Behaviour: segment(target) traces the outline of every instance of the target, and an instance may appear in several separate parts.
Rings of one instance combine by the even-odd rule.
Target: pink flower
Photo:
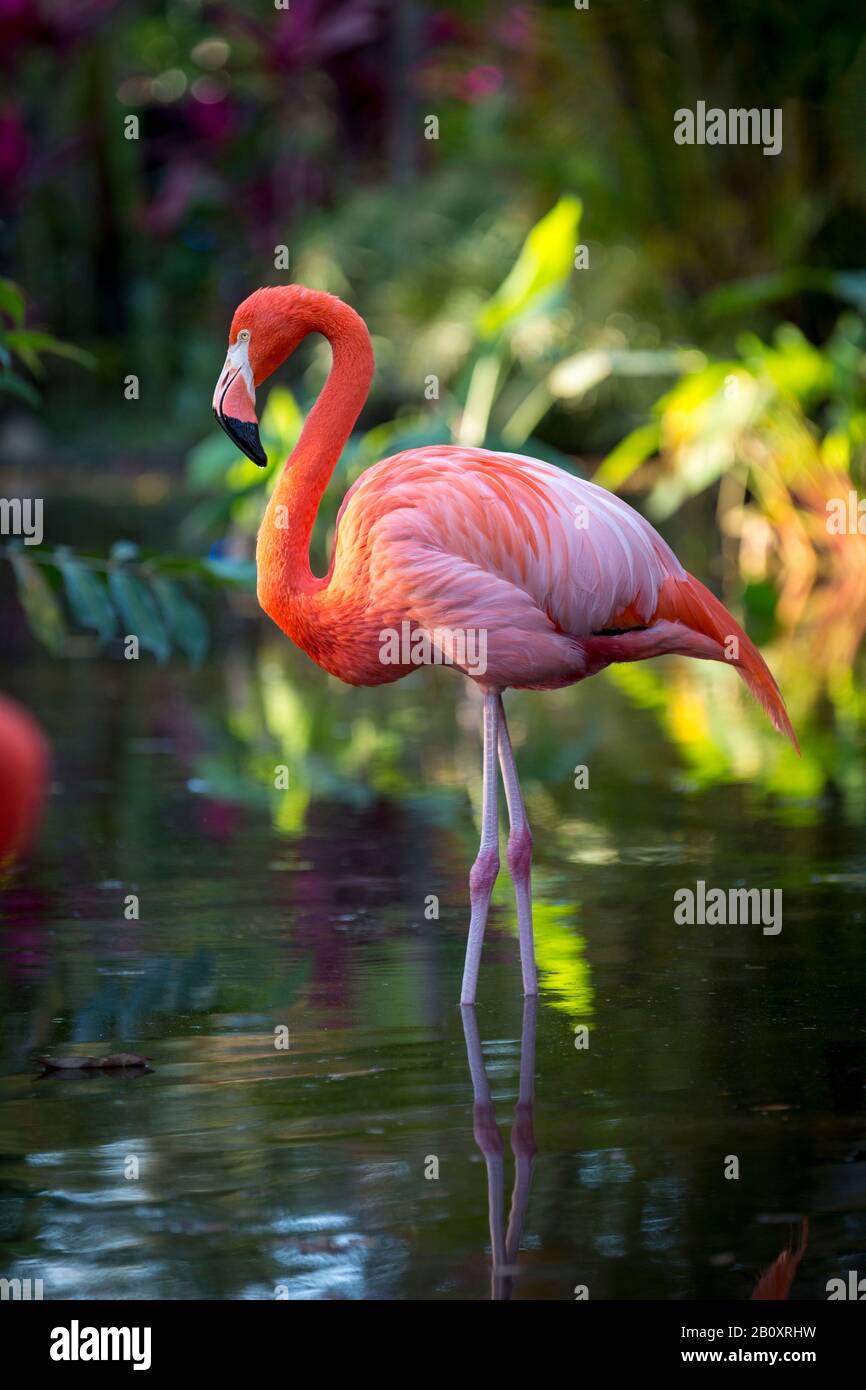
[[[499,69],[491,65],[478,65],[469,71],[464,77],[460,85],[460,93],[464,100],[471,102],[479,102],[487,98],[500,89],[503,82],[503,75]]]

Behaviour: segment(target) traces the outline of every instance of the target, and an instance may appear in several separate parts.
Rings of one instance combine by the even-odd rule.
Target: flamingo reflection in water
[[[505,1187],[503,1141],[497,1123],[482,1051],[475,1006],[467,1003],[461,1009],[474,1097],[473,1125],[475,1140],[484,1158],[487,1172],[489,1216],[492,1254],[491,1297],[495,1301],[508,1300],[511,1296],[537,1149],[533,1123],[536,1035],[538,996],[526,996],[524,1001],[518,1094],[511,1133],[511,1146],[515,1162],[515,1177],[507,1229],[504,1218],[504,1197]]]
[[[473,1119],[474,1138],[484,1158],[487,1173],[488,1209],[492,1256],[491,1279],[491,1298],[496,1301],[510,1300],[512,1294],[537,1150],[534,1132],[534,1085],[538,996],[526,996],[524,1001],[518,1093],[511,1133],[511,1146],[515,1162],[515,1176],[507,1228],[504,1217],[505,1191],[505,1167],[502,1136],[498,1126],[488,1078],[484,1062],[475,1005],[462,1005],[461,1010],[474,1098]],[[803,1217],[798,1248],[784,1249],[759,1278],[751,1295],[752,1300],[786,1300],[808,1243],[808,1219]]]

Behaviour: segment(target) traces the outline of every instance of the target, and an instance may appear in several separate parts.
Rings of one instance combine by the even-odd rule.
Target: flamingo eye
[[[246,343],[249,342],[251,336],[249,330],[243,329],[238,334],[238,341]]]

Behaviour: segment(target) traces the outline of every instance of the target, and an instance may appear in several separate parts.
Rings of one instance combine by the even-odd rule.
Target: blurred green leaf
[[[198,607],[191,601],[177,584],[161,575],[153,579],[152,584],[167,624],[170,635],[175,642],[188,657],[194,666],[199,666],[206,654],[209,643],[209,633],[206,619]]]
[[[270,391],[260,424],[261,434],[266,447],[287,452],[294,448],[303,426],[303,415],[293,393],[285,387],[275,385]]]
[[[161,665],[167,660],[170,652],[169,638],[157,604],[150,589],[141,579],[121,568],[115,568],[109,574],[109,590],[126,626],[126,635],[136,635],[141,647],[152,652]]]
[[[48,333],[36,330],[12,329],[5,334],[5,341],[35,375],[43,375],[45,370],[40,358],[40,354],[51,353],[90,368],[95,365],[95,359],[84,350],[56,339]]]
[[[29,559],[23,551],[15,551],[10,555],[17,584],[18,596],[34,634],[52,654],[59,655],[63,649],[67,630],[61,607],[55,594],[39,566]]]
[[[13,372],[8,370],[0,373],[0,390],[17,396],[33,406],[38,406],[40,399],[39,394],[31,384]]]
[[[116,630],[116,616],[104,583],[85,565],[68,552],[58,552],[58,567],[63,577],[66,595],[74,618],[80,626],[97,633],[103,643],[109,640]]]
[[[124,539],[120,539],[112,544],[110,551],[110,555],[111,559],[123,563],[133,561],[137,559],[139,555],[139,548],[137,544]]]
[[[23,293],[18,286],[8,279],[0,278],[0,312],[4,313],[10,317],[16,325],[20,325],[23,321],[25,310],[25,301]]]
[[[490,339],[512,328],[523,315],[548,303],[551,296],[562,289],[572,274],[582,207],[581,200],[572,195],[563,195],[555,205],[531,230],[512,269],[498,290],[479,313],[477,323],[478,331],[483,338]]]
[[[789,298],[806,290],[832,292],[833,273],[825,270],[800,267],[792,267],[782,270],[747,278],[720,287],[705,296],[701,304],[702,311],[711,319],[750,311],[781,299]]]
[[[654,421],[637,428],[624,438],[605,458],[593,477],[594,482],[616,492],[628,478],[650,457],[660,448],[660,422]]]
[[[451,434],[442,417],[419,414],[403,415],[375,426],[350,442],[348,452],[351,462],[350,470],[352,478],[356,477],[364,468],[380,460],[408,449],[451,442]]]
[[[847,272],[838,272],[833,275],[833,288],[838,297],[846,300],[853,304],[861,313],[866,314],[866,270]]]
[[[592,350],[579,353],[560,362],[549,374],[547,384],[552,395],[566,399],[579,399],[608,376],[614,368],[610,352],[598,350]]]
[[[217,578],[222,582],[255,592],[257,575],[255,563],[251,561],[216,558],[204,561],[204,567],[206,571]]]
[[[773,346],[766,345],[753,333],[741,334],[737,341],[738,349],[749,368],[757,375],[765,373],[778,390],[792,394],[803,403],[810,403],[818,399],[831,389],[834,376],[833,365],[825,353],[810,343],[799,329],[790,324],[782,324],[775,330]]]
[[[485,442],[490,416],[496,397],[503,365],[503,353],[501,348],[480,354],[474,364],[467,389],[466,398],[456,437],[458,443],[471,446],[481,446]]]
[[[829,294],[851,303],[861,312],[866,313],[866,274],[864,270],[840,272],[822,268],[790,267],[784,269],[752,277],[719,287],[704,298],[701,307],[709,319],[745,313],[808,291]]]
[[[196,489],[203,489],[212,485],[222,479],[230,466],[238,457],[238,449],[222,430],[215,426],[213,433],[204,439],[190,451],[187,457],[187,475],[189,483]]]
[[[773,385],[763,376],[757,378],[740,363],[717,362],[679,382],[662,400],[662,440],[667,454],[676,460],[676,468],[663,473],[649,493],[647,511],[656,519],[668,518],[689,497],[697,494],[713,484],[740,460],[742,443],[763,415],[774,393]]]

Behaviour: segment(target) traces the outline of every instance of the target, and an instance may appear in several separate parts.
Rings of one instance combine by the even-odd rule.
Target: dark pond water
[[[823,1299],[827,1278],[866,1265],[866,1047],[862,969],[866,848],[860,823],[837,797],[793,802],[735,782],[697,788],[657,725],[600,679],[583,690],[515,700],[514,729],[536,836],[536,917],[541,993],[537,1009],[524,1008],[509,879],[497,887],[475,1012],[457,1007],[467,919],[466,876],[474,851],[480,751],[475,708],[448,678],[371,693],[337,691],[293,657],[195,673],[82,663],[20,675],[15,688],[49,727],[56,749],[56,782],[40,850],[30,869],[9,879],[0,898],[0,993],[3,1009],[0,1127],[2,1274],[43,1279],[45,1298],[571,1298],[581,1284],[592,1298],[743,1299],[808,1216],[809,1242],[791,1296]],[[783,889],[783,928],[676,925],[672,895],[696,881]],[[148,1074],[39,1074],[38,1054],[146,1053]],[[574,790],[573,768],[589,765],[590,789]],[[286,764],[289,790],[273,791],[274,767]]]

